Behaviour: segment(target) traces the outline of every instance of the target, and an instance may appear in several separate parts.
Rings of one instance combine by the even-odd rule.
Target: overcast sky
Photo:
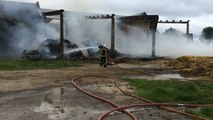
[[[12,0],[15,1],[21,1],[34,2],[39,1],[41,8],[58,9],[63,9],[72,11],[85,12],[97,13],[112,14],[112,13],[120,15],[131,15],[141,13],[145,11],[148,14],[155,14],[159,15],[161,21],[162,20],[190,20],[190,32],[194,34],[194,36],[199,36],[203,28],[207,26],[213,26],[213,10],[212,8],[213,4],[213,0]],[[159,23],[158,28],[161,32],[167,28],[171,27],[176,28],[182,31],[183,32],[185,32],[185,25],[174,25],[170,24],[166,25],[164,24],[160,24]]]

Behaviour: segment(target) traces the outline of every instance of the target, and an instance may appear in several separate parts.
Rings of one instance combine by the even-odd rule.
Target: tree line
[[[203,28],[200,38],[200,40],[201,40],[208,43],[213,41],[213,27],[210,26],[208,27]]]
[[[204,28],[203,29],[199,38],[201,41],[208,43],[213,42],[213,27],[209,26]],[[183,34],[185,34],[180,31],[174,28],[168,28],[170,29],[166,29],[163,34],[168,34],[177,35],[180,34],[178,35]]]

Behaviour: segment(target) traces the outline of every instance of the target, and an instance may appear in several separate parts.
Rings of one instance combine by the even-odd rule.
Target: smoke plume
[[[161,56],[165,56],[176,57],[188,55],[193,56],[213,56],[213,52],[212,54],[213,49],[213,45],[212,43],[206,44],[198,39],[194,38],[193,40],[189,39],[183,35],[174,35],[171,34],[167,35],[160,35],[157,37],[156,44],[156,51],[157,55]]]
[[[183,34],[174,34],[170,33],[172,34],[157,34],[156,41],[156,55],[158,56],[162,56],[177,57],[186,55],[205,56],[213,56],[213,45],[212,43],[208,44],[206,44],[202,42],[195,38],[194,40],[190,39]],[[89,20],[84,18],[86,17],[72,17],[74,16],[70,17],[73,18],[69,23],[69,31],[71,31],[69,35],[69,39],[77,44],[84,43],[88,41],[93,45],[87,45],[87,47],[91,47],[98,44],[102,44],[106,43],[108,48],[110,48],[111,42],[111,21],[109,20]],[[126,30],[121,29],[119,20],[116,20],[115,46],[115,47],[117,51],[130,54],[133,56],[138,57],[147,57],[151,56],[152,44],[151,32],[147,32],[141,28],[126,25]]]
[[[43,17],[41,13],[41,9],[35,4],[27,3],[22,3],[6,1],[0,1],[0,12],[1,10],[0,17],[0,43],[1,41],[0,48],[0,57],[3,58],[9,58],[20,57],[23,50],[26,49],[37,49],[38,45],[44,40],[47,38],[57,37],[54,29],[52,29],[49,25],[45,23]]]
[[[15,4],[11,2],[6,2],[0,1],[0,43],[0,57],[15,57],[19,55],[25,49],[37,49],[39,44],[48,38],[51,39],[59,39],[59,29],[55,29],[49,24],[45,23],[42,15],[42,11],[34,4]],[[106,43],[109,49],[111,45],[111,20],[97,20],[85,19],[85,15],[90,15],[88,14],[82,14],[78,13],[64,12],[65,28],[65,38],[76,44],[81,48],[86,47],[94,47]],[[172,56],[176,57],[186,55],[213,56],[213,45],[212,43],[208,45],[203,43],[198,40],[191,41],[183,35],[170,35],[157,35],[156,40],[156,56]],[[151,55],[152,45],[151,35],[144,30],[140,28],[126,25],[124,30],[120,25],[120,22],[116,19],[115,46],[116,50],[120,52],[131,54],[131,55],[141,57],[146,57]],[[86,4],[83,5],[88,6],[83,8],[90,10],[90,6]],[[85,49],[84,56],[88,54]],[[81,1],[77,5],[82,5]],[[115,18],[119,18],[118,16]]]

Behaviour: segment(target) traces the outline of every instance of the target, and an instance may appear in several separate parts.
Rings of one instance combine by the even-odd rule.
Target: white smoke
[[[58,38],[60,34],[56,32],[56,30],[46,23],[45,24],[44,19],[41,13],[42,12],[36,4],[20,3],[12,2],[8,1],[0,1],[0,12],[1,10],[0,19],[0,33],[3,32],[0,36],[1,40],[1,47],[0,56],[3,57],[20,57],[23,50],[26,49],[37,49],[38,47],[45,39],[50,38]]]
[[[76,14],[78,15],[69,12],[65,13],[65,35],[67,39],[76,44],[80,47],[92,47],[100,45],[107,44],[107,48],[111,48],[111,19],[85,19],[85,16],[87,16],[90,14]],[[134,55],[139,56],[149,55],[151,52],[151,36],[148,35],[145,31],[140,28],[130,26],[126,26],[128,27],[128,33],[127,33],[123,31],[119,28],[119,21],[116,20],[115,33],[115,47],[117,51]],[[88,42],[90,43],[88,44],[84,44]]]
[[[65,29],[69,29],[68,30],[66,38],[79,45],[79,47],[85,47],[85,42],[90,41],[94,45],[102,44],[106,43],[108,48],[110,48],[111,42],[111,20],[85,20],[84,16],[65,13],[65,20],[66,26],[65,24]],[[203,43],[196,39],[192,43],[184,36],[175,36],[167,35],[169,36],[161,35],[162,36],[157,36],[156,41],[156,56],[172,56],[176,57],[186,55],[211,56],[213,56],[213,44],[211,43],[208,45]],[[142,30],[136,27],[128,26],[128,34],[120,30],[118,25],[116,25],[115,43],[115,47],[118,51],[142,57],[147,55],[151,55],[152,43],[151,36]],[[37,46],[40,42],[46,38],[52,38],[56,39],[59,38],[59,32],[52,28],[48,25],[44,23],[40,22],[36,22],[36,25],[33,31],[26,28],[19,27],[14,30],[16,34],[12,37],[19,40],[15,41],[19,44],[13,44],[14,46],[18,45],[19,48],[27,47],[28,48],[33,48]],[[85,1],[78,2],[75,0],[76,4],[69,2],[63,0],[53,4],[51,0],[40,1],[41,6],[49,6],[55,9],[61,9],[62,8],[71,10],[80,9],[83,11],[92,12],[91,4]],[[34,23],[35,23],[32,18],[28,18]],[[56,5],[62,6],[60,8]],[[66,18],[71,18],[69,19],[66,20]],[[89,47],[94,47],[90,45]]]
[[[150,34],[146,32],[146,31],[141,28],[131,26],[127,26],[127,32],[122,31],[117,25],[115,41],[116,41],[116,50],[118,50],[122,52],[130,54],[134,56],[141,56],[145,57],[150,56],[151,52],[152,47],[151,49],[152,42]]]
[[[90,41],[91,43],[95,43],[95,45],[107,43],[107,47],[110,48],[111,46],[111,20],[91,20],[85,19],[85,16],[79,16],[67,14],[71,19],[67,22],[69,25],[64,27],[69,29],[68,39],[77,44],[81,47],[94,47],[94,44],[85,46],[85,41]],[[213,56],[213,44],[205,44],[197,39],[192,40],[181,34],[175,35],[165,35],[161,34],[156,36],[156,56],[168,56],[177,57],[186,55],[205,56]],[[134,56],[143,57],[151,56],[152,48],[152,39],[151,32],[149,33],[145,32],[143,29],[131,26],[125,26],[128,28],[128,32],[122,31],[119,27],[118,23],[120,22],[116,21],[115,44],[115,48],[120,52],[126,53],[130,54]]]
[[[88,14],[74,13],[70,12],[66,12],[64,13],[65,19],[65,37],[73,43],[77,44],[79,48],[90,47],[97,47],[97,46],[102,44],[102,45],[106,43],[108,48],[109,46],[110,48],[110,39],[111,41],[110,31],[111,27],[109,26],[111,25],[110,20],[94,20],[86,19],[86,16],[90,15]],[[82,49],[83,54],[86,56],[88,56],[88,54],[87,50]],[[96,50],[97,52],[97,49]]]
[[[193,41],[190,40],[183,35],[181,36],[168,35],[168,36],[162,35],[156,37],[156,56],[170,56],[177,57],[185,55],[208,56],[213,56],[213,43],[207,44],[200,41],[196,38],[193,39]],[[90,41],[100,44],[106,43],[108,48],[110,48],[111,42],[111,20],[85,20],[84,18],[74,17],[74,20],[72,20],[70,25],[72,29],[70,36],[71,40],[77,43],[80,43],[84,41],[89,38]],[[138,56],[144,56],[151,55],[152,45],[152,39],[150,35],[147,35],[147,33],[140,29],[135,27],[129,26],[129,31],[127,34],[119,29],[120,28],[116,25],[115,43],[115,47],[118,51]],[[102,3],[107,3],[106,1],[102,2],[102,1],[95,1],[82,0],[84,1],[74,0],[68,2],[65,0],[60,1],[56,4],[52,3],[51,0],[46,0],[46,2],[41,0],[41,6],[52,7],[52,5],[56,5],[60,6],[65,9],[74,11],[89,12],[95,12],[97,8],[100,14],[100,9]],[[203,26],[199,24],[203,23],[203,21],[195,24],[193,19],[192,22],[190,28],[193,28],[194,31],[197,30],[196,25]],[[114,1],[110,4],[113,8]],[[199,32],[196,32],[195,36],[198,36]],[[57,9],[57,6],[53,7]],[[204,15],[201,19],[203,20]],[[79,45],[82,47],[84,46]],[[128,1],[131,2],[133,1]]]
[[[162,36],[158,36],[156,42],[156,54],[160,56],[167,56],[176,57],[188,55],[197,56],[213,56],[213,45],[212,43],[208,44],[206,44],[197,39],[196,38],[192,40],[187,38],[186,37],[182,35],[183,36],[175,35],[160,35]]]

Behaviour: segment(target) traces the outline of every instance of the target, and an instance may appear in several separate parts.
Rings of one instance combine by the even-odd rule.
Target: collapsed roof
[[[131,16],[127,16],[119,18],[121,23],[122,23],[132,26],[139,27],[146,30],[152,31],[156,31],[159,17],[157,16],[159,15],[148,15],[144,12],[141,14]]]

